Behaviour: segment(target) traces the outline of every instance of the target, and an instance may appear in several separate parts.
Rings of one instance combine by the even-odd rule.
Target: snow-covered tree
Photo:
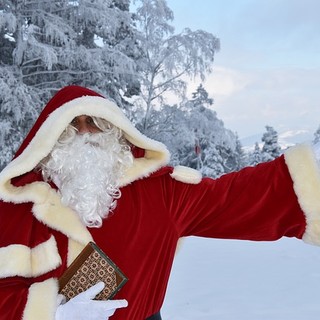
[[[312,142],[314,143],[312,144],[315,144],[319,142],[320,140],[320,125],[319,127],[314,134],[314,138]]]
[[[74,29],[79,30],[77,39],[77,43],[83,50],[83,55],[80,51],[75,57],[75,61],[79,63],[76,68],[81,70],[84,62],[87,67],[86,70],[90,74],[86,74],[81,80],[81,84],[98,88],[116,101],[120,106],[125,107],[126,102],[122,96],[132,97],[131,96],[139,93],[140,85],[136,73],[136,60],[141,54],[137,41],[135,29],[133,25],[132,16],[129,10],[130,0],[79,0],[77,10],[74,11],[74,17],[70,17],[71,25],[75,25]],[[78,58],[81,56],[85,57],[85,61]]]
[[[187,121],[187,116],[186,112],[176,105],[172,106],[168,105],[164,105],[160,110],[154,110],[154,114],[149,123],[149,136],[154,139],[163,142],[168,148],[171,154],[171,164],[176,165],[181,164],[181,154],[178,150],[186,148],[190,149],[194,148],[194,136],[193,132],[190,132],[189,128],[186,123]]]
[[[139,91],[139,84],[135,75],[135,57],[140,55],[129,10],[129,0],[80,0],[76,1],[60,0],[45,1],[39,0],[28,1],[22,0],[5,0],[0,3],[0,43],[1,47],[0,62],[0,101],[1,105],[0,116],[1,140],[6,141],[7,145],[5,156],[1,156],[0,167],[12,156],[16,146],[29,128],[43,105],[52,95],[55,91],[68,84],[78,84],[93,88],[116,100],[120,106],[124,104],[123,95],[129,96]],[[7,143],[13,139],[15,143]]]
[[[132,60],[135,40],[130,25],[129,0],[115,1],[110,0],[48,1],[35,0],[33,1],[13,1],[9,7],[11,14],[15,14],[16,22],[13,35],[15,42],[15,48],[13,52],[14,64],[21,69],[22,79],[25,84],[41,89],[47,89],[51,92],[69,83],[75,83],[95,87],[104,91],[108,90],[109,95],[115,98],[119,97],[119,87],[126,93],[126,83],[123,83],[123,78],[127,79],[128,75],[132,76],[134,64]],[[121,10],[117,4],[121,4]],[[114,84],[112,89],[110,83]]]
[[[179,106],[165,106],[159,111],[154,111],[155,116],[150,119],[149,126],[152,127],[151,133],[151,137],[157,140],[164,142],[168,147],[172,155],[171,163],[175,165],[179,164],[188,166],[199,170],[205,175],[213,177],[217,177],[224,173],[237,170],[233,165],[240,163],[239,159],[236,160],[237,149],[239,146],[237,142],[237,136],[232,132],[224,127],[223,122],[217,118],[216,112],[209,108],[213,102],[204,87],[201,84],[193,94],[191,99],[183,103]]]
[[[192,100],[193,104],[195,107],[203,105],[210,107],[209,106],[213,105],[213,99],[209,97],[209,95],[205,88],[204,88],[202,84],[200,84],[197,88],[195,92],[192,93]]]
[[[202,161],[203,165],[201,169],[200,169],[204,177],[205,176],[206,176],[214,178],[218,178],[219,177],[226,172],[223,164],[225,161],[221,155],[221,154],[218,147],[214,144],[208,144],[208,146],[203,154],[203,159]]]
[[[219,48],[219,41],[216,37],[209,33],[201,30],[193,31],[186,29],[182,32],[178,34],[174,34],[174,28],[171,23],[174,17],[172,10],[168,7],[165,0],[139,0],[140,5],[136,12],[137,26],[139,33],[139,43],[143,51],[143,56],[139,59],[141,90],[141,104],[145,110],[145,114],[141,127],[144,132],[149,134],[148,129],[151,115],[158,105],[164,104],[164,100],[165,94],[170,92],[183,98],[185,94],[186,82],[182,78],[199,76],[203,78],[210,72],[211,72],[215,53]]]
[[[240,170],[241,169],[247,165],[247,160],[246,155],[243,149],[243,147],[241,143],[237,134],[236,132],[235,135],[235,148],[229,148],[229,152],[226,163],[225,163],[227,170],[227,172],[236,171]]]
[[[281,148],[278,142],[278,134],[276,130],[271,126],[266,126],[266,131],[263,135],[261,139],[263,143],[264,143],[262,148],[263,158],[263,162],[269,161],[274,159],[280,156],[281,152]]]
[[[0,67],[0,144],[1,148],[0,157],[0,169],[4,167],[5,164],[11,160],[13,151],[18,149],[22,139],[22,135],[29,129],[29,123],[37,116],[37,110],[35,106],[39,105],[38,96],[30,87],[19,81],[17,79],[13,74],[9,67]]]
[[[248,165],[251,166],[255,166],[260,163],[263,162],[263,156],[259,145],[258,142],[256,142],[254,148],[254,150],[248,154]]]
[[[212,177],[217,177],[224,173],[239,170],[242,166],[242,160],[243,154],[241,149],[241,145],[236,134],[224,127],[224,123],[218,118],[216,112],[212,110],[213,99],[210,98],[204,87],[200,84],[192,96],[192,99],[185,104],[185,107],[188,111],[189,117],[189,129],[193,128],[195,136],[195,141],[198,141],[200,153],[196,157],[201,159],[200,163],[202,167],[200,168],[204,175],[209,175]]]

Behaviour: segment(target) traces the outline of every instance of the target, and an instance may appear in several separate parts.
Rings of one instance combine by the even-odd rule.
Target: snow
[[[162,313],[164,320],[279,320],[318,320],[320,312],[319,296],[320,282],[320,248],[305,243],[298,239],[286,238],[273,242],[258,242],[196,238],[192,237],[184,240],[175,260]]]

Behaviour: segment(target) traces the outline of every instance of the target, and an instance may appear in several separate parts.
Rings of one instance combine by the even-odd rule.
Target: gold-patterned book
[[[104,281],[105,285],[104,289],[96,296],[95,300],[107,300],[113,298],[117,292],[121,289],[128,280],[128,279],[115,263],[93,242],[89,242],[88,244],[81,252],[59,279],[59,293],[63,294],[66,297],[67,301],[82,292],[86,290],[100,281]]]

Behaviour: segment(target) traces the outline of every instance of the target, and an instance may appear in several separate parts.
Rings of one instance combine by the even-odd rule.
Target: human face
[[[85,115],[82,115],[75,117],[70,124],[76,129],[78,134],[92,133],[96,133],[101,132],[103,131],[99,128],[97,126],[94,121],[92,117]]]

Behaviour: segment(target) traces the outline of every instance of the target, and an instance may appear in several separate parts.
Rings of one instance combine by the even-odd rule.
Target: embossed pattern
[[[66,298],[68,300],[72,298],[78,294],[86,290],[98,282],[102,280],[105,284],[105,289],[96,296],[95,300],[105,300],[109,299],[111,295],[117,287],[116,274],[116,269],[105,260],[97,253],[94,250],[87,259],[75,273],[73,276],[61,291],[60,293],[63,294]]]

